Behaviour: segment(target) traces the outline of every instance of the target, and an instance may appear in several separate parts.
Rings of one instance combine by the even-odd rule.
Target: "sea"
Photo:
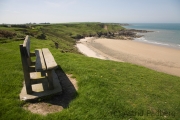
[[[146,43],[158,45],[180,49],[180,23],[132,23],[127,26],[122,26],[128,29],[133,29],[144,30],[152,31],[154,32],[141,33],[137,33],[144,36],[142,37],[133,39],[136,41],[143,42],[145,42]]]

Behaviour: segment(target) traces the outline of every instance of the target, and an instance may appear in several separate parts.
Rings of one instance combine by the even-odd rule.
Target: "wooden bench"
[[[48,48],[38,49],[35,50],[35,53],[31,53],[30,50],[30,40],[28,36],[25,37],[24,43],[19,45],[20,48],[21,58],[23,69],[24,76],[26,89],[27,94],[29,94],[33,93],[32,86],[34,84],[42,83],[46,83],[43,81],[47,80],[48,85],[46,85],[44,84],[44,87],[49,89],[50,90],[54,89],[53,82],[53,80],[52,71],[58,67],[56,61],[55,61],[53,56],[51,53]],[[36,56],[36,61],[34,62],[32,62],[31,58],[32,56]],[[34,70],[34,71],[31,70],[35,69]]]

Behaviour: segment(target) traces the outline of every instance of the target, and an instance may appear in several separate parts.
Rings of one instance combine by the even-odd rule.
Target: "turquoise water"
[[[180,49],[180,23],[149,23],[148,24],[142,23],[133,23],[128,26],[124,26],[125,28],[130,29],[134,29],[147,30],[152,31],[154,32],[142,33],[137,33],[144,36],[140,38],[136,38],[135,40],[137,41],[144,42],[152,44],[160,45],[164,46],[177,48]]]

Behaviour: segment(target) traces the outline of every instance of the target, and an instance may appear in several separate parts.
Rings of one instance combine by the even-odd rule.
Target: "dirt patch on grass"
[[[46,115],[50,113],[58,112],[63,110],[63,107],[62,106],[54,105],[43,102],[38,102],[40,103],[30,103],[24,106],[25,109],[31,111],[33,113],[44,115]]]
[[[72,75],[65,74],[63,70],[61,68],[60,70],[56,70],[56,72],[59,78],[62,88],[62,93],[59,93],[55,95],[46,97],[47,98],[42,98],[37,100],[26,103],[23,107],[25,109],[37,114],[46,115],[50,113],[59,112],[63,110],[63,109],[68,107],[70,102],[71,101],[76,97],[77,93],[78,86],[77,88],[77,82],[75,78],[74,79]]]

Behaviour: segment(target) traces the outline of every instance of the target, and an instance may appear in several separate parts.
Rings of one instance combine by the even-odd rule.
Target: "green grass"
[[[42,35],[46,36],[46,39],[52,40],[54,42],[50,45],[56,47],[60,51],[65,52],[78,53],[77,49],[74,46],[76,42],[76,40],[84,37],[95,36],[101,36],[110,32],[116,32],[125,28],[117,24],[103,23],[68,23],[64,24],[59,24],[37,25],[12,25],[12,27],[7,27],[4,25],[0,25],[0,31],[7,31],[13,33],[11,34],[16,33],[16,36],[12,37],[2,37],[1,32],[0,35],[0,43],[6,43],[11,42],[15,40],[20,40],[17,38],[22,38],[26,35],[28,34],[29,35],[32,37],[39,38],[41,38]],[[108,29],[106,31],[104,28],[106,25]],[[58,46],[55,46],[55,44],[58,44]]]
[[[38,119],[43,119],[47,120],[54,119],[78,119],[82,120],[86,119],[90,120],[97,119],[122,119],[126,120],[131,119],[138,119],[136,120],[145,119],[149,120],[156,119],[180,119],[180,78],[175,76],[170,75],[154,71],[147,68],[127,63],[123,63],[111,61],[101,60],[93,58],[89,58],[79,54],[69,53],[61,53],[59,49],[55,49],[51,40],[39,40],[31,37],[31,51],[37,48],[42,48],[44,47],[49,48],[55,58],[56,62],[60,65],[65,72],[73,75],[78,80],[78,96],[70,103],[69,107],[60,112],[55,113],[44,116],[32,113],[23,109],[21,105],[25,104],[19,100],[19,94],[22,88],[23,74],[19,50],[19,45],[24,41],[14,41],[0,45],[0,84],[0,120],[21,119],[29,119],[33,120]],[[170,112],[165,115],[159,113],[159,111]]]

